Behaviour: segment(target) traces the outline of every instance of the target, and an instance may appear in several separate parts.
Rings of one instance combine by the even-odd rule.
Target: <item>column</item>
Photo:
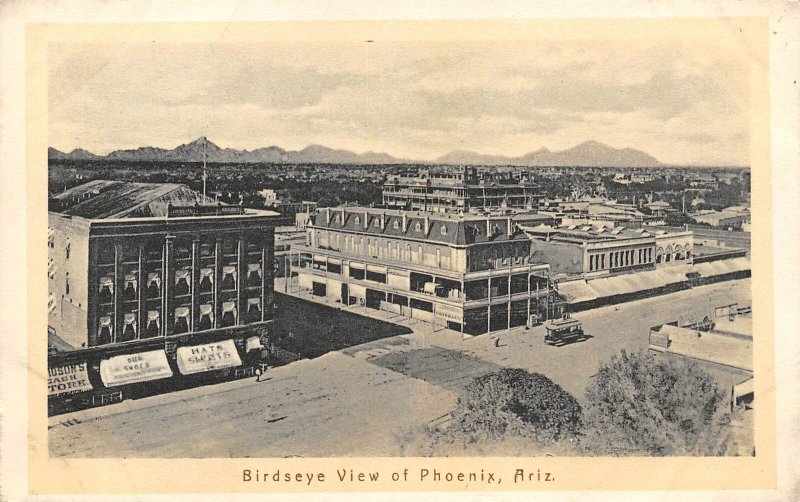
[[[147,313],[145,307],[145,302],[144,287],[146,279],[144,271],[144,244],[140,243],[138,247],[138,263],[137,286],[137,309],[138,313],[137,324],[137,337],[142,339],[142,334],[146,328],[147,318]]]
[[[267,303],[268,298],[267,293],[267,260],[268,254],[267,247],[268,243],[264,242],[262,245],[261,259],[262,263],[262,273],[261,296],[261,316],[260,320],[263,322],[268,320],[267,309],[268,308]],[[288,282],[290,275],[288,267],[285,266],[286,277],[285,290],[286,291],[288,287]],[[284,257],[288,256],[288,252]]]
[[[163,314],[162,331],[164,336],[172,335],[174,327],[174,318],[172,294],[173,284],[173,280],[172,276],[174,268],[173,262],[174,258],[173,247],[174,236],[167,235],[165,239],[162,267],[162,310]]]
[[[215,260],[215,276],[213,298],[214,320],[213,318],[212,328],[217,328],[220,322],[220,318],[222,311],[220,296],[221,296],[222,271],[223,263],[223,248],[221,238],[218,237],[215,242],[215,248],[214,252]]]
[[[531,299],[530,297],[531,293],[530,282],[531,278],[530,265],[529,266],[529,270],[527,276],[527,299],[526,303],[527,309],[526,326],[530,321]]]
[[[200,242],[199,236],[195,236],[192,241],[191,255],[192,261],[191,292],[191,307],[189,329],[190,332],[195,331],[195,326],[198,322],[199,316],[199,297],[198,293],[199,289],[200,273],[200,260],[199,256]]]
[[[114,282],[113,303],[114,309],[113,330],[111,342],[114,343],[118,340],[122,332],[124,317],[122,310],[122,295],[119,293],[124,290],[124,276],[122,262],[123,253],[122,252],[122,244],[114,243]]]
[[[245,263],[246,243],[244,239],[240,236],[237,241],[237,269],[236,292],[236,317],[234,325],[238,326],[243,324],[241,321],[245,306],[243,306],[243,290],[246,280],[247,266]],[[265,277],[266,275],[263,265],[262,266],[262,277]]]

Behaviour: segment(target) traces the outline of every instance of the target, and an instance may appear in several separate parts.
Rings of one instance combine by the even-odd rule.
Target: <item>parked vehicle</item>
[[[582,325],[578,320],[566,316],[563,318],[549,321],[545,326],[546,330],[545,343],[549,345],[560,346],[573,342],[587,339],[589,337],[583,332]]]

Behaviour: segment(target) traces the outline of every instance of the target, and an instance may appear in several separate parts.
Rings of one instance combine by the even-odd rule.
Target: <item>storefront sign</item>
[[[170,368],[164,350],[146,352],[117,356],[101,361],[100,366],[100,375],[105,386],[110,387],[171,377],[173,373]]]
[[[48,396],[62,395],[92,390],[92,386],[89,380],[86,362],[79,364],[54,367],[48,369]]]
[[[460,308],[442,304],[441,303],[437,303],[434,310],[437,318],[452,321],[458,323],[463,323],[463,310]]]
[[[240,366],[242,363],[234,343],[231,339],[218,342],[195,346],[178,347],[177,352],[177,362],[179,370],[184,375],[232,367]]]

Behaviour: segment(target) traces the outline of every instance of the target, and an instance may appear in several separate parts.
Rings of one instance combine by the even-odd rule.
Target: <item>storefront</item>
[[[200,345],[179,347],[176,352],[176,360],[178,368],[181,374],[188,375],[204,372],[237,367],[242,365],[242,362],[233,340],[224,340],[222,341]]]

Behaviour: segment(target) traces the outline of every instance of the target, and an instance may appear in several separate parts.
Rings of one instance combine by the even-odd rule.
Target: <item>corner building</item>
[[[273,308],[273,262],[275,213],[209,203],[185,185],[136,183],[98,180],[76,187],[51,199],[49,217],[49,285],[48,324],[49,366],[61,372],[80,371],[88,382],[81,389],[92,393],[91,400],[112,400],[137,390],[137,384],[197,374],[239,372],[267,342],[272,332]]]
[[[551,218],[535,214],[506,211],[502,214],[459,214],[418,212],[345,206],[321,209],[308,227],[306,245],[292,247],[299,255],[298,279],[300,288],[332,302],[389,311],[473,335],[525,325],[533,314],[543,318],[552,307],[553,299],[548,283],[548,265],[531,261],[531,241],[520,228],[523,224],[552,223]]]

